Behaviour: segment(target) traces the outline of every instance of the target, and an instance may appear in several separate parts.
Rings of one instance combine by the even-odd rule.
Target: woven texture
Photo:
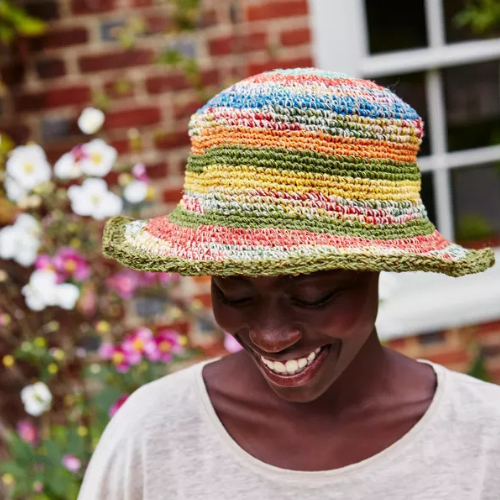
[[[192,116],[189,127],[192,146],[186,170],[183,198],[170,214],[144,221],[115,216],[106,223],[103,246],[104,254],[134,269],[177,272],[182,275],[244,275],[253,277],[266,275],[303,274],[334,268],[377,271],[432,271],[457,276],[483,271],[495,263],[492,249],[469,250],[447,241],[430,222],[420,196],[421,179],[417,157],[423,134],[423,123],[416,111],[390,91],[369,81],[309,68],[267,72],[246,79],[218,94]]]

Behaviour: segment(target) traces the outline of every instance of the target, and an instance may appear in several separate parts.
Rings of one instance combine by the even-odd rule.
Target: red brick
[[[190,117],[194,113],[205,103],[199,99],[193,99],[189,103],[177,106],[175,106],[174,111],[174,117],[178,120]]]
[[[119,172],[115,171],[111,171],[104,177],[105,181],[111,186],[116,186],[118,183],[118,178],[120,174]]]
[[[396,338],[398,339],[393,339],[387,342],[387,347],[392,348],[390,349],[396,350],[403,353],[408,346],[408,339],[406,338]]]
[[[307,15],[308,13],[308,4],[307,0],[291,0],[287,1],[273,0],[265,1],[262,5],[248,6],[246,13],[246,17],[248,21],[257,21],[276,18],[286,18],[294,16]]]
[[[149,16],[145,18],[145,22],[147,27],[147,32],[150,34],[159,33],[163,33],[167,31],[172,25],[171,19],[164,15],[157,14],[155,15]]]
[[[60,59],[48,59],[36,62],[36,69],[37,73],[41,79],[49,79],[64,76],[66,73],[65,63]]]
[[[82,142],[80,137],[75,137],[63,142],[58,142],[52,145],[45,144],[44,147],[45,152],[50,163],[54,163],[64,154],[72,150],[76,146]]]
[[[494,322],[493,322],[477,325],[477,334],[480,336],[487,336],[491,335],[500,334],[500,321],[496,321]]]
[[[14,103],[16,111],[20,112],[31,111],[35,111],[40,112],[45,109],[57,108],[70,105],[85,104],[89,102],[91,98],[91,92],[88,85],[76,85],[72,86],[59,88],[53,88],[41,92],[31,93],[18,93],[14,98]]]
[[[161,163],[160,163],[152,165],[148,165],[147,168],[147,175],[152,179],[161,179],[165,178],[168,174],[168,164],[165,162]]]
[[[60,16],[58,5],[56,0],[32,0],[26,3],[25,6],[26,12],[32,16],[47,21],[59,18]]]
[[[176,132],[170,133],[160,134],[155,137],[155,145],[157,149],[164,150],[168,150],[182,147],[187,146],[191,144],[189,136],[187,132],[184,130],[181,132]]]
[[[104,87],[106,95],[110,97],[115,99],[119,98],[130,97],[134,95],[135,93],[133,82],[125,79],[121,80],[118,80],[106,82]]]
[[[186,79],[184,75],[179,73],[172,73],[174,74],[151,76],[146,81],[146,88],[150,94],[154,94],[172,91],[185,90],[191,88],[190,82]],[[220,75],[217,69],[202,71],[201,80],[204,86],[212,85],[220,83]]]
[[[21,84],[24,82],[25,74],[26,69],[23,63],[19,62],[11,62],[13,63],[6,64],[1,67],[0,72],[1,79],[4,84],[8,86],[16,86]]]
[[[308,44],[311,42],[311,32],[309,28],[303,28],[301,29],[287,30],[282,32],[280,36],[281,44],[285,46],[292,46]]]
[[[196,299],[202,302],[203,306],[207,308],[211,308],[212,304],[212,298],[210,293],[206,294],[195,295],[192,299]]]
[[[109,141],[109,144],[117,150],[118,154],[125,154],[129,152],[130,152],[130,141],[127,137],[123,139],[114,139]]]
[[[30,46],[33,51],[41,51],[46,49],[61,48],[87,43],[89,38],[87,29],[83,27],[73,27],[75,28],[63,29],[52,29],[48,31],[43,35],[30,40]]]
[[[424,358],[436,363],[441,364],[447,366],[454,364],[465,363],[470,362],[472,357],[470,353],[464,349],[453,349],[455,350],[444,351],[439,353],[429,354],[424,354]]]
[[[160,122],[161,118],[161,113],[159,107],[142,107],[133,109],[123,110],[106,113],[106,120],[104,125],[104,129],[126,128],[131,127],[136,127],[146,125],[151,125]]]
[[[248,64],[246,70],[248,75],[254,75],[266,71],[268,71],[279,68],[283,69],[287,68],[310,67],[314,66],[313,62],[312,57],[303,57],[303,58],[288,60],[273,60],[263,63],[252,63]]]
[[[0,134],[4,134],[11,138],[16,144],[23,144],[27,142],[31,136],[31,132],[29,126],[25,124],[8,124],[4,125],[0,125]]]
[[[147,65],[153,62],[154,56],[154,51],[150,49],[132,49],[122,51],[103,53],[105,54],[100,53],[95,55],[89,55],[81,57],[79,61],[80,70],[84,73],[94,72],[129,67]]]
[[[93,14],[102,13],[110,11],[114,9],[116,4],[115,0],[72,0],[72,11],[73,15],[88,14]]]
[[[165,190],[163,193],[163,202],[166,203],[176,203],[180,201],[183,195],[183,189],[181,186],[180,188]]]
[[[209,41],[209,50],[212,55],[225,55],[233,53],[256,51],[257,50],[265,50],[267,47],[267,33],[253,33],[241,36],[233,35],[215,38]]]

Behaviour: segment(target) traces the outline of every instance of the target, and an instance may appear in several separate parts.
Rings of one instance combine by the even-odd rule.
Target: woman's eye
[[[330,301],[337,293],[337,291],[335,291],[322,298],[318,300],[313,302],[309,302],[300,300],[296,300],[296,301],[300,306],[313,308],[320,307],[324,305]]]

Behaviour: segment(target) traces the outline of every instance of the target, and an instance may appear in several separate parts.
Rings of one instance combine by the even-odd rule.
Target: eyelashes
[[[306,302],[295,299],[295,302],[298,306],[308,308],[320,308],[324,306],[330,302],[334,297],[338,295],[339,289],[314,302]],[[228,306],[237,307],[246,303],[252,299],[247,298],[236,300],[232,300],[228,299],[218,287],[214,285],[213,290],[216,294],[220,302],[224,305]]]

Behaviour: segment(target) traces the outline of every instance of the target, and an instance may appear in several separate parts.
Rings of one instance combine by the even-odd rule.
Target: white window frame
[[[454,240],[450,170],[500,160],[500,145],[447,153],[447,134],[446,113],[441,68],[500,59],[500,39],[446,44],[444,14],[441,0],[425,0],[428,47],[373,55],[369,53],[368,32],[364,0],[309,0],[313,38],[313,53],[318,67],[364,78],[391,76],[420,71],[425,72],[430,136],[430,155],[420,158],[418,163],[422,172],[433,171],[437,229],[448,239]],[[382,273],[382,286],[394,292],[381,306],[377,325],[381,338],[388,339],[500,319],[500,263],[487,272],[458,279],[430,273]],[[500,262],[500,247],[494,250]]]

